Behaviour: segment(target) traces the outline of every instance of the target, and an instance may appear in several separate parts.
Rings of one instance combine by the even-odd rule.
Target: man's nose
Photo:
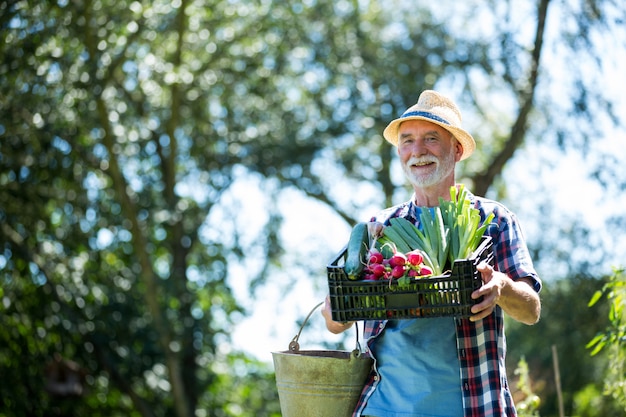
[[[427,148],[423,139],[415,139],[417,140],[413,141],[411,150],[411,154],[415,156],[421,156],[427,154],[428,152]]]

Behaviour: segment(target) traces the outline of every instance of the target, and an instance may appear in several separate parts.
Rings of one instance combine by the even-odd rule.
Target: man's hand
[[[330,296],[327,295],[326,297],[324,306],[321,312],[326,322],[326,326],[328,330],[332,333],[337,334],[341,333],[350,328],[351,328],[354,322],[349,322],[343,323],[337,322],[332,320],[332,315],[330,303]]]
[[[484,262],[477,266],[477,270],[482,274],[483,285],[478,289],[472,293],[472,298],[476,299],[484,297],[481,302],[473,306],[471,310],[474,315],[470,317],[471,322],[483,319],[493,312],[497,304],[509,315],[514,319],[526,324],[534,324],[539,320],[541,307],[539,296],[533,288],[530,279],[524,277],[516,282],[503,273],[495,270],[488,264]]]

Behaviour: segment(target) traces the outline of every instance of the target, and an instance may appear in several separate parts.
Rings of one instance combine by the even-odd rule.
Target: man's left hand
[[[496,270],[486,262],[483,262],[477,266],[477,270],[481,273],[483,284],[481,287],[472,293],[472,299],[478,299],[482,296],[482,300],[471,308],[472,315],[470,321],[477,321],[486,317],[492,313],[497,305],[501,307],[509,316],[518,321],[527,324],[534,324],[539,320],[541,309],[541,302],[538,294],[533,288],[531,277],[524,277],[514,280],[505,274]]]
[[[501,296],[502,290],[508,278],[506,275],[496,270],[486,262],[482,262],[477,266],[477,270],[481,273],[483,282],[482,286],[471,294],[472,299],[477,299],[483,297],[482,301],[471,308],[471,311],[474,315],[470,317],[470,321],[477,321],[483,319],[493,312]]]

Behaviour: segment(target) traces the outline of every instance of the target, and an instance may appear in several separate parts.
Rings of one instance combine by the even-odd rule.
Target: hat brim
[[[468,132],[463,129],[422,116],[410,116],[393,120],[384,130],[383,135],[386,140],[395,146],[398,146],[398,131],[401,123],[410,120],[423,120],[437,125],[450,132],[462,146],[463,150],[460,160],[463,160],[467,158],[474,152],[476,145],[474,138]]]

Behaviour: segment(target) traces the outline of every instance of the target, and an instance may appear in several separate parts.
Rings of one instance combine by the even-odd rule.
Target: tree
[[[165,3],[96,2],[85,4],[14,4],[6,11],[3,27],[10,29],[2,71],[4,76],[2,167],[3,188],[2,229],[5,324],[9,346],[3,366],[28,379],[23,386],[32,390],[21,397],[6,395],[7,407],[19,416],[68,412],[69,406],[54,404],[43,388],[43,366],[55,351],[88,367],[87,384],[93,394],[71,410],[77,414],[127,415],[130,410],[141,415],[194,415],[216,382],[217,373],[201,369],[200,364],[226,360],[217,347],[230,331],[229,316],[238,310],[226,281],[226,254],[222,242],[202,233],[207,212],[232,181],[237,167],[262,154],[258,141],[244,149],[241,145],[249,140],[238,131],[238,112],[229,113],[219,101],[220,91],[198,105],[196,98],[213,84],[216,74],[231,80],[246,68],[230,67],[232,60],[221,62],[226,68],[201,68],[196,83],[186,87],[190,67],[201,63],[191,59],[194,36],[202,36],[202,28],[229,13],[210,9],[194,15],[193,5],[182,4],[176,9]],[[279,163],[294,145],[288,143],[269,155]],[[101,402],[96,399],[111,388],[108,398],[122,397],[122,401]],[[31,358],[30,368],[20,373],[20,357]],[[271,251],[271,233],[260,249]],[[297,148],[306,156],[314,145]],[[242,90],[227,97],[236,102]],[[224,50],[219,50],[214,61],[219,63]],[[33,343],[31,334],[39,334],[40,342]],[[223,90],[234,84],[227,82],[218,87]],[[203,22],[195,22],[189,16],[200,16]],[[124,15],[116,14],[121,8],[130,10]],[[234,132],[218,131],[226,125]],[[231,36],[223,31],[215,38]],[[31,398],[28,404],[18,398]],[[212,403],[219,410],[224,404]]]
[[[228,349],[229,335],[244,310],[233,297],[232,265],[243,265],[255,289],[274,272],[300,265],[308,272],[316,268],[286,252],[281,236],[283,211],[282,190],[295,190],[329,207],[349,225],[380,206],[405,198],[406,189],[394,176],[398,165],[380,133],[387,122],[415,102],[421,89],[436,87],[456,93],[487,151],[465,167],[463,175],[481,189],[502,195],[506,190],[497,180],[518,150],[541,130],[535,122],[552,107],[549,94],[542,95],[541,51],[545,46],[545,21],[555,3],[539,2],[533,38],[518,37],[513,3],[491,8],[486,16],[499,24],[494,32],[468,30],[469,17],[482,2],[455,3],[456,17],[413,4],[346,1],[272,2],[61,0],[53,3],[4,2],[0,19],[3,37],[0,94],[0,278],[2,285],[0,316],[0,373],[14,375],[16,383],[0,387],[2,408],[15,415],[191,415],[205,411],[213,415],[257,415],[256,410],[234,410],[234,397],[220,394],[231,381],[219,367],[242,363],[256,368]],[[83,394],[66,398],[46,393],[44,372],[62,363],[77,371]],[[256,180],[268,203],[244,218],[240,202],[225,197],[242,178]],[[609,1],[597,1],[572,14],[588,25],[584,35],[614,12]],[[594,102],[583,82],[575,89],[584,93],[571,110],[590,115]],[[483,103],[496,96],[510,98],[514,105],[488,109]],[[277,409],[272,393],[262,395],[268,416]],[[251,231],[251,216],[263,218],[262,226]],[[249,377],[266,385],[268,378],[260,372]],[[313,242],[304,242],[309,256],[316,248]],[[492,158],[499,161],[494,171],[486,172]],[[60,382],[52,372],[47,382]]]
[[[317,175],[312,173],[316,157],[362,109],[351,105],[362,99],[352,71],[362,68],[353,52],[355,31],[332,30],[355,16],[349,4],[320,3],[320,9],[274,5],[191,3],[95,1],[5,5],[2,26],[6,32],[2,110],[2,174],[4,206],[1,211],[3,260],[3,339],[7,341],[3,369],[19,376],[30,391],[15,398],[16,388],[7,385],[4,407],[16,414],[37,414],[154,415],[190,416],[206,405],[217,415],[229,409],[210,395],[222,385],[217,373],[200,365],[228,361],[220,349],[231,329],[230,319],[239,309],[232,297],[227,279],[227,264],[249,256],[273,262],[280,254],[275,223],[270,221],[254,243],[241,242],[240,228],[206,223],[240,172],[254,172],[323,199]],[[43,365],[55,356],[83,366],[82,398],[61,399],[44,389]],[[336,59],[329,70],[320,65],[325,56]],[[33,362],[22,370],[19,358],[27,355]],[[308,30],[298,24],[305,18]],[[278,219],[269,209],[269,220]],[[428,63],[423,57],[415,65]],[[53,374],[52,383],[61,383]]]

